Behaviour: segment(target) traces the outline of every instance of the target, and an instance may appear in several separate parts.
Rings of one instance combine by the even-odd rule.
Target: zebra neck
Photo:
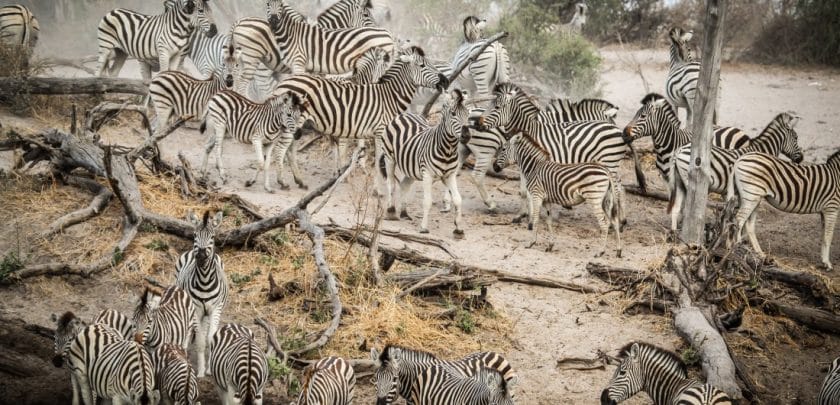
[[[517,161],[521,171],[525,177],[530,178],[532,173],[537,169],[537,167],[541,162],[546,160],[546,156],[533,145],[528,144],[526,140],[521,140],[519,145],[516,146],[511,152]]]
[[[408,75],[408,65],[404,62],[398,62],[384,74],[380,80],[379,84],[386,90],[383,94],[391,95],[399,111],[404,111],[410,103],[412,99],[417,91],[418,87]]]
[[[768,128],[757,137],[750,141],[750,143],[748,147],[741,149],[742,153],[753,152],[760,152],[769,154],[774,156],[779,154],[781,150],[783,140],[781,138],[781,134],[773,128],[773,129]]]
[[[669,152],[681,146],[691,142],[692,134],[689,130],[680,128],[680,122],[675,113],[671,110],[665,110],[658,120],[658,124],[654,129],[652,136],[654,145],[657,150],[662,151]]]
[[[692,62],[689,60],[685,60],[680,50],[680,46],[671,41],[670,52],[670,70],[676,69],[687,63]]]
[[[457,148],[457,144],[459,139],[459,136],[451,131],[450,123],[444,118],[440,123],[431,129],[431,134],[434,139],[442,141],[438,143],[438,147],[444,148],[448,151],[450,151]]]

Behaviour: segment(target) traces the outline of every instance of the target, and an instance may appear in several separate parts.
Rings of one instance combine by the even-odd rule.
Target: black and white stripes
[[[469,376],[464,376],[445,365],[437,365],[427,368],[418,377],[412,388],[411,401],[414,405],[514,405],[513,400],[503,376],[496,370],[481,366],[476,372]]]
[[[254,339],[253,334],[248,328],[237,324],[225,324],[215,333],[210,344],[210,357],[207,365],[212,374],[216,386],[225,404],[261,405],[263,401],[263,389],[268,379],[268,366],[266,356]]]
[[[670,66],[665,86],[667,99],[673,106],[685,108],[687,112],[687,126],[691,125],[693,117],[692,110],[697,91],[696,87],[700,69],[700,63],[693,61],[687,42],[694,36],[692,31],[686,32],[680,28],[676,27],[669,30],[670,48]]]
[[[349,405],[353,403],[356,380],[353,368],[346,360],[338,357],[326,357],[307,367],[304,371],[303,385],[297,401],[291,405]]]
[[[186,351],[176,345],[164,344],[157,347],[150,355],[155,366],[155,379],[158,385],[163,404],[186,405],[197,404],[198,387],[194,369],[191,365]]]
[[[173,285],[165,290],[159,298],[148,287],[144,292],[134,312],[133,320],[138,332],[136,340],[143,344],[151,350],[165,343],[176,345],[186,350],[193,339],[197,327],[196,310],[191,298],[183,289]]]
[[[39,38],[40,27],[38,21],[30,10],[26,7],[22,5],[8,5],[10,6],[0,7],[0,43],[9,46],[21,47],[31,53],[34,49]]]
[[[496,84],[509,81],[510,72],[510,63],[507,51],[500,42],[494,42],[483,51],[462,73],[464,80],[473,82],[475,94],[479,96],[489,96]],[[468,16],[463,21],[464,41],[456,51],[451,62],[453,68],[464,62],[479,48],[483,45],[483,30],[487,22],[474,16]]]
[[[840,401],[840,356],[839,358],[834,359],[823,381],[817,400],[817,405],[837,405]]]

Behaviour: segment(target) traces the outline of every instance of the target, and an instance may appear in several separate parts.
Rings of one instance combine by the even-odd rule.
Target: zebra
[[[156,131],[165,131],[173,113],[181,117],[191,117],[196,118],[203,117],[210,99],[220,91],[232,88],[234,83],[234,77],[238,74],[240,67],[238,61],[233,55],[233,49],[226,49],[227,55],[221,74],[211,70],[209,79],[201,80],[179,71],[164,71],[157,75],[151,82],[149,86],[149,93],[155,113]]]
[[[642,105],[633,118],[624,129],[623,134],[625,139],[628,144],[644,136],[651,136],[653,140],[654,150],[656,157],[656,166],[666,183],[670,184],[669,174],[672,155],[681,147],[691,142],[693,135],[690,129],[680,128],[680,123],[675,109],[666,100],[661,94],[649,93],[641,101]],[[740,129],[729,127],[719,127],[714,129],[712,145],[720,147],[731,146],[738,146],[743,147],[748,142],[743,140],[745,138],[749,139]]]
[[[678,355],[648,343],[633,342],[622,348],[619,355],[621,362],[617,368],[607,388],[601,392],[601,405],[614,405],[626,400],[640,391],[645,391],[651,398],[655,405],[687,404],[710,405],[731,405],[732,401],[727,394],[712,386],[688,378],[685,365]]]
[[[474,353],[455,361],[448,361],[439,359],[430,353],[389,344],[385,346],[381,353],[376,349],[372,347],[370,355],[376,366],[372,381],[376,385],[377,405],[385,405],[395,403],[399,397],[405,398],[408,403],[412,404],[411,397],[412,387],[418,376],[427,368],[435,365],[444,364],[464,376],[470,376],[475,374],[481,365],[498,371],[510,386],[518,380],[511,366],[504,357],[494,352],[486,352]]]
[[[352,71],[357,59],[369,49],[379,47],[392,54],[395,48],[393,36],[387,29],[372,27],[350,28],[331,30],[312,25],[300,20],[290,13],[283,0],[268,0],[267,5],[268,20],[279,48],[282,52],[282,61],[295,74],[311,73],[330,74],[340,74]]]
[[[496,98],[492,107],[474,120],[478,129],[484,131],[490,128],[502,127],[513,132],[522,132],[548,151],[552,161],[563,164],[580,163],[600,163],[611,172],[620,197],[616,202],[621,224],[626,223],[623,207],[623,192],[618,171],[627,149],[621,130],[611,123],[600,121],[583,121],[560,124],[547,124],[539,121],[539,108],[534,102],[519,86],[509,83],[503,83],[496,86],[494,93]],[[520,177],[520,191],[522,204],[519,217],[527,212],[525,181],[524,177]]]
[[[353,367],[344,359],[337,357],[326,357],[307,367],[304,371],[303,386],[299,394],[297,402],[293,402],[292,405],[349,405],[353,402],[356,379]]]
[[[194,228],[194,244],[193,249],[181,255],[176,264],[176,285],[188,293],[196,308],[195,314],[198,327],[195,337],[197,356],[197,376],[202,378],[205,374],[206,346],[208,338],[214,335],[218,327],[222,312],[228,300],[228,293],[229,289],[221,257],[215,252],[214,241],[214,235],[221,223],[223,215],[221,211],[216,213],[211,220],[209,212],[205,212],[200,220],[191,210],[187,216],[188,221]]]
[[[67,352],[70,344],[75,337],[79,333],[88,326],[83,320],[79,318],[71,311],[68,311],[59,316],[52,314],[50,320],[56,324],[56,330],[54,336],[54,355],[51,361],[55,367],[60,368],[64,366]]]
[[[396,117],[388,126],[382,141],[384,151],[381,164],[382,174],[386,180],[386,206],[389,220],[397,220],[397,210],[402,218],[410,218],[402,205],[402,200],[409,194],[411,185],[415,180],[422,180],[424,193],[423,206],[423,216],[419,233],[428,233],[428,217],[432,202],[432,185],[435,179],[439,179],[447,186],[455,207],[455,225],[454,236],[459,239],[465,237],[461,225],[461,197],[457,187],[458,147],[460,143],[466,143],[470,138],[465,124],[470,111],[464,106],[465,96],[460,90],[453,90],[444,103],[442,110],[442,117],[437,125],[431,126],[423,117],[410,113],[404,113]],[[402,175],[399,198],[393,204],[393,193],[398,173]]]
[[[208,366],[211,370],[219,394],[224,405],[240,404],[245,405],[262,405],[263,396],[262,391],[268,379],[268,366],[266,356],[254,340],[253,333],[246,327],[235,324],[225,324],[215,333],[210,344],[210,355]]]
[[[693,60],[690,49],[687,43],[693,36],[693,31],[685,31],[677,26],[669,30],[670,48],[670,63],[665,85],[667,101],[676,108],[686,108],[686,126],[691,127],[693,120],[693,109],[697,91],[697,82],[700,70],[700,63]]]
[[[572,18],[568,23],[560,24],[552,24],[545,30],[550,33],[558,33],[565,37],[571,36],[572,34],[581,35],[582,30],[587,21],[588,7],[585,3],[581,2],[575,3],[575,12]]]
[[[143,293],[133,315],[133,321],[137,328],[136,340],[151,350],[165,343],[175,344],[186,350],[193,338],[197,326],[195,305],[187,292],[176,285],[167,288],[159,298],[159,302],[155,303],[157,294],[153,292],[147,287]]]
[[[33,52],[39,38],[40,29],[38,20],[28,8],[22,5],[8,5],[10,6],[0,7],[0,42],[8,46],[18,47],[25,50],[28,54],[27,57]]]
[[[533,231],[533,240],[528,247],[535,245],[537,241],[537,224],[543,203],[558,204],[568,208],[585,202],[589,204],[593,211],[599,224],[603,241],[602,248],[595,257],[603,256],[607,246],[610,223],[616,229],[617,245],[617,257],[621,257],[622,247],[617,203],[618,199],[618,191],[611,172],[603,165],[596,163],[561,164],[551,161],[549,153],[525,134],[518,134],[513,137],[503,146],[494,165],[503,167],[517,162],[526,185],[529,204],[530,217],[528,229]],[[554,235],[550,210],[547,220],[550,235]],[[551,250],[555,243],[551,242],[547,250]]]
[[[375,27],[376,23],[371,13],[373,6],[371,0],[339,0],[317,16],[316,23],[319,27],[332,30],[361,27]]]
[[[757,137],[751,140],[749,146],[739,149],[731,150],[713,146],[710,152],[710,173],[709,192],[725,195],[733,166],[739,157],[750,152],[760,152],[772,155],[777,155],[781,153],[789,157],[794,163],[802,162],[803,156],[794,127],[800,118],[788,113],[782,113],[777,115]],[[691,154],[691,144],[687,144],[676,151],[670,169],[671,187],[671,198],[669,204],[669,211],[671,215],[671,233],[675,235],[681,212],[686,190]]]
[[[834,230],[840,208],[840,193],[838,189],[840,174],[840,150],[829,156],[825,164],[801,165],[784,161],[774,156],[758,152],[744,154],[735,163],[727,192],[727,199],[739,198],[739,207],[735,217],[737,229],[737,241],[741,240],[741,232],[745,225],[750,242],[756,253],[764,255],[758,243],[755,233],[755,223],[758,206],[764,198],[774,207],[785,212],[801,214],[820,213],[823,226],[823,238],[821,250],[821,260],[826,269],[830,271],[832,267],[830,260],[830,248]]]
[[[308,107],[302,112],[304,117],[315,130],[336,139],[375,139],[377,154],[381,151],[379,143],[388,124],[400,113],[405,111],[418,87],[436,88],[442,91],[449,85],[447,78],[426,61],[424,52],[419,47],[408,47],[395,61],[377,83],[366,85],[349,85],[310,75],[298,75],[283,79],[274,93],[293,92],[309,100]],[[334,149],[336,169],[341,166],[342,142],[338,142]]]
[[[817,400],[818,405],[835,405],[840,404],[840,357],[837,357],[832,363],[826,376],[823,381]]]
[[[162,402],[169,405],[201,405],[196,400],[199,393],[195,371],[190,364],[187,352],[177,345],[165,343],[156,348],[151,354],[152,361],[155,366],[155,380],[158,385]]]
[[[106,309],[101,311],[93,320],[92,324],[99,324],[109,326],[115,330],[125,339],[129,340],[133,338],[136,327],[134,321],[123,313],[113,309]]]
[[[106,68],[110,76],[117,76],[128,56],[134,57],[140,62],[142,75],[145,80],[151,79],[151,72],[154,66],[161,71],[176,70],[180,68],[191,30],[200,27],[208,37],[216,36],[217,29],[212,17],[212,13],[207,0],[179,0],[171,7],[167,7],[162,15],[149,16],[125,9],[115,9],[106,14],[100,21],[98,31],[98,63],[95,76],[104,76]]]
[[[468,84],[471,80],[474,85],[474,91],[477,96],[485,96],[490,95],[492,90],[497,83],[508,82],[510,74],[510,63],[507,51],[500,42],[495,42],[489,46],[462,72],[463,78]],[[484,44],[483,31],[486,21],[475,16],[468,16],[462,22],[464,37],[464,41],[456,51],[451,62],[452,70],[466,61]]]
[[[154,369],[149,355],[142,345],[132,340],[125,340],[113,329],[104,325],[94,324],[86,327],[72,340],[67,352],[67,363],[71,371],[71,380],[73,384],[73,405],[78,404],[80,395],[85,405],[95,405],[94,397],[109,398],[115,403],[126,403],[138,405],[157,404],[160,399],[160,393],[155,388]]]
[[[233,91],[226,90],[217,94],[210,99],[205,117],[199,130],[204,135],[208,128],[212,128],[212,134],[208,134],[202,165],[202,173],[206,176],[209,154],[215,149],[217,171],[223,183],[227,181],[221,158],[223,137],[226,133],[230,133],[232,137],[242,143],[251,143],[254,147],[258,162],[258,166],[252,179],[245,182],[246,187],[254,185],[261,171],[265,171],[264,180],[264,190],[271,193],[269,170],[272,160],[278,160],[277,181],[283,189],[289,188],[282,179],[283,161],[287,151],[290,151],[289,159],[295,183],[302,188],[306,188],[300,177],[292,145],[302,109],[307,107],[307,100],[293,93],[273,96],[261,104],[253,103],[245,97]],[[264,145],[269,145],[264,155],[263,151]]]
[[[465,377],[445,365],[435,365],[425,369],[418,377],[412,388],[411,395],[412,402],[417,405],[513,405],[514,402],[506,382],[501,374],[496,370],[481,366],[471,377]]]

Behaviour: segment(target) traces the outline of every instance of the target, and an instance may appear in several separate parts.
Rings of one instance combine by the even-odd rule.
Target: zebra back
[[[320,360],[314,364],[307,367],[304,372],[303,386],[295,405],[317,405],[321,404],[350,405],[353,400],[356,381],[354,370],[350,364],[342,358],[334,357],[328,357]]]
[[[840,402],[840,356],[839,358],[834,359],[824,379],[817,399],[818,405],[835,405]]]
[[[56,329],[54,337],[54,355],[52,362],[55,367],[63,367],[65,359],[71,343],[80,332],[87,327],[86,323],[71,312],[67,311],[59,317],[52,313],[51,320],[56,323]]]
[[[550,101],[540,115],[543,122],[550,123],[563,123],[577,121],[605,121],[614,124],[619,108],[613,104],[607,101],[599,99],[584,99],[577,102],[573,102],[569,99],[565,98],[558,98]]]
[[[268,368],[266,356],[254,340],[252,332],[246,327],[236,324],[226,324],[221,327],[212,338],[210,345],[210,357],[207,365],[211,371],[216,386],[222,391],[232,391],[235,402],[245,405],[254,405],[262,403],[263,389],[268,379]]]
[[[155,366],[155,378],[162,396],[172,403],[187,405],[195,403],[199,393],[195,371],[191,365],[186,351],[179,346],[166,343],[157,347],[151,354],[152,361]]]
[[[698,62],[693,61],[690,50],[687,43],[693,36],[693,31],[684,32],[681,28],[675,27],[670,30],[669,37],[671,41],[670,52],[670,67],[666,82],[666,94],[669,102],[678,107],[684,107],[690,110],[694,107],[691,104],[695,98],[697,81],[699,76],[700,66]]]
[[[39,23],[32,12],[26,7],[22,5],[8,5],[10,6],[0,7],[0,42],[10,46],[25,47],[28,52],[33,51],[38,42],[40,29]]]
[[[463,73],[468,73],[475,85],[477,94],[481,96],[489,95],[496,84],[508,81],[510,76],[509,59],[508,53],[501,43],[495,42],[482,51]],[[484,44],[483,35],[483,30],[486,25],[486,21],[474,16],[468,16],[463,21],[464,41],[456,51],[451,63],[453,68],[463,63]]]
[[[155,293],[146,288],[134,313],[134,322],[137,326],[137,341],[149,348],[153,349],[164,343],[174,344],[186,349],[196,330],[195,308],[191,298],[184,290],[174,284],[166,289],[161,296],[157,305],[153,304]]]
[[[327,29],[339,29],[359,27],[372,27],[377,26],[372,16],[371,11],[373,7],[371,0],[340,0],[331,6],[318,15],[317,20],[317,25],[322,28]]]
[[[508,385],[499,371],[486,367],[480,366],[472,373],[466,376],[458,372],[449,366],[440,364],[428,367],[418,377],[412,388],[411,397],[411,403],[421,405],[513,405],[513,399],[508,390]]]
[[[117,310],[111,309],[106,309],[101,311],[93,321],[92,324],[99,324],[111,327],[115,330],[125,339],[129,340],[134,337],[135,325],[132,319]]]

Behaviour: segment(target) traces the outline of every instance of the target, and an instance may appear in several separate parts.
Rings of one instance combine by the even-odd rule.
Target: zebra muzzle
[[[59,355],[55,355],[52,359],[52,361],[53,365],[57,368],[59,368],[63,367],[64,361],[63,356]]]
[[[471,138],[471,134],[468,126],[461,126],[460,142],[465,145],[469,142]]]
[[[450,83],[449,82],[448,78],[442,74],[439,74],[438,77],[439,82],[437,86],[436,85],[436,90],[443,92],[446,88],[448,88]]]
[[[629,125],[627,126],[626,126],[622,132],[622,137],[623,141],[627,144],[631,144],[633,140],[632,135],[632,133],[633,127]]]
[[[605,389],[605,390],[602,391],[601,398],[601,405],[615,405],[618,403],[617,402],[609,397],[609,391]]]
[[[278,27],[280,22],[279,18],[277,14],[272,14],[268,16],[268,20],[270,25],[272,29],[276,31]]]
[[[208,38],[212,38],[216,36],[218,32],[217,26],[215,24],[211,24],[207,32],[206,31],[206,35]]]
[[[234,80],[233,75],[229,74],[225,76],[225,86],[228,88],[232,88],[234,84]]]

